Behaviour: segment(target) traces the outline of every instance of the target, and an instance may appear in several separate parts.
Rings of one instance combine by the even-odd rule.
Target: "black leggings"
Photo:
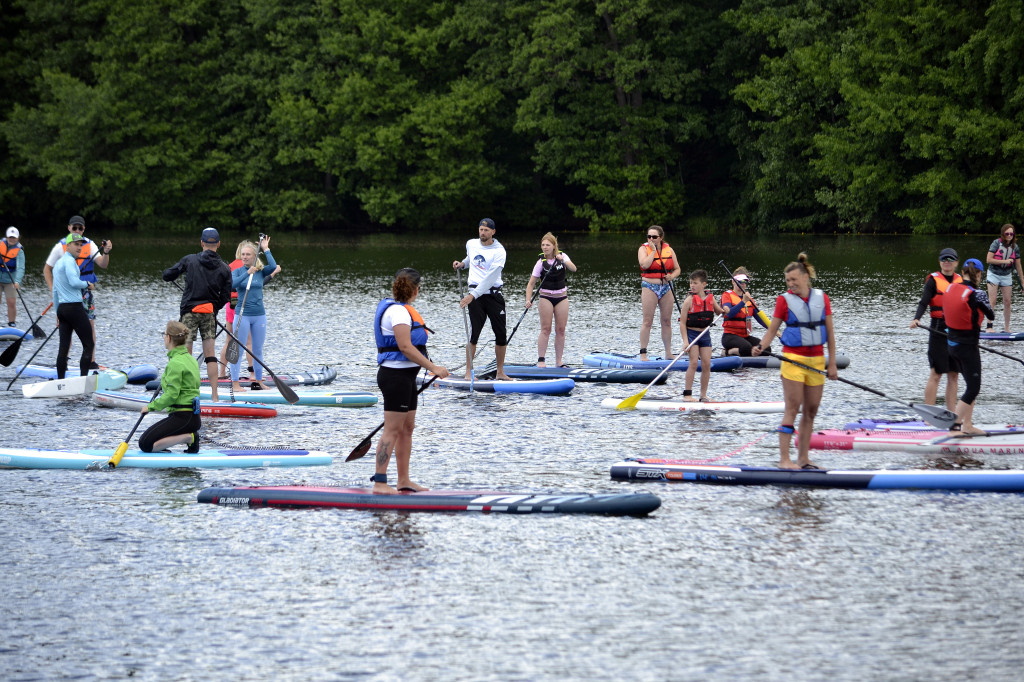
[[[958,362],[959,372],[964,379],[966,387],[960,398],[965,404],[973,404],[980,392],[981,382],[981,363],[979,346],[975,344],[958,343],[957,345],[949,345],[950,356]]]
[[[751,357],[753,346],[761,344],[761,338],[750,336],[741,336],[729,333],[722,333],[721,342],[724,350],[727,355],[729,350],[734,348],[739,350],[739,356],[746,357]]]
[[[173,411],[164,419],[150,426],[139,438],[139,449],[144,452],[152,452],[156,442],[167,437],[197,432],[201,426],[201,416],[190,410]]]
[[[76,334],[81,342],[83,349],[80,361],[80,371],[82,376],[87,375],[91,366],[94,347],[91,324],[86,310],[81,302],[61,303],[57,309],[57,319],[59,323],[59,346],[56,364],[58,380],[66,377],[72,331]]]

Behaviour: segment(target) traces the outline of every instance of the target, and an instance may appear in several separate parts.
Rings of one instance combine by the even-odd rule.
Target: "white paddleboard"
[[[69,397],[88,394],[100,390],[113,390],[123,387],[127,382],[127,375],[123,372],[112,370],[103,370],[83,377],[72,377],[23,385],[22,390],[25,398],[50,398]]]
[[[784,412],[784,401],[757,402],[735,401],[690,402],[675,398],[646,398],[641,400],[635,405],[635,410],[667,412],[727,411],[745,413],[759,413],[763,414]],[[602,407],[616,409],[627,398],[606,398],[601,403]]]

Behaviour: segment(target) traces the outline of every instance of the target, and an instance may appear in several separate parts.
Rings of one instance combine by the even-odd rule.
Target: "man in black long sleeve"
[[[187,274],[180,307],[180,321],[188,327],[187,350],[191,354],[197,330],[201,336],[212,400],[218,400],[218,365],[215,352],[216,316],[230,299],[231,285],[231,271],[216,252],[221,243],[218,231],[210,226],[203,230],[201,237],[202,251],[197,254],[190,254],[184,257],[176,264],[163,272],[163,280],[174,281],[183,273]]]
[[[918,326],[926,308],[930,308],[930,328],[944,332],[946,328],[942,307],[942,296],[951,284],[961,282],[963,278],[957,273],[958,253],[953,248],[943,248],[939,255],[940,270],[929,274],[926,278],[921,298],[914,318],[910,324],[910,329]],[[945,406],[950,409],[957,404],[958,373],[959,369],[955,359],[950,357],[946,336],[929,332],[927,357],[929,362],[930,372],[925,391],[925,404],[935,405],[941,376],[946,375]]]

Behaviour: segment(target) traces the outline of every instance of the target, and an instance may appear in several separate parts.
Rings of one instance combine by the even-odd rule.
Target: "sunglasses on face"
[[[648,238],[656,239],[660,238],[660,235],[656,234],[647,234]]]
[[[77,224],[70,227],[71,231],[76,232],[84,232],[85,228],[83,225],[77,225]]]
[[[1005,237],[1010,237],[1014,236],[1015,233],[1013,232],[1007,232],[1003,233],[1004,238]]]
[[[955,262],[958,260],[955,258],[949,257],[945,257],[939,260],[942,262]]]

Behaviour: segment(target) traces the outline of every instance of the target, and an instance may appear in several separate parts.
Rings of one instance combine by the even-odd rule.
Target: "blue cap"
[[[495,229],[495,224],[493,220],[489,218],[484,218],[480,220],[478,227],[479,226],[485,226],[493,230]]]
[[[984,267],[980,260],[974,258],[970,258],[964,262],[963,267],[974,266],[977,270],[982,271],[984,270]]]
[[[214,228],[208,227],[203,230],[201,238],[204,243],[213,244],[221,242],[219,232]]]

